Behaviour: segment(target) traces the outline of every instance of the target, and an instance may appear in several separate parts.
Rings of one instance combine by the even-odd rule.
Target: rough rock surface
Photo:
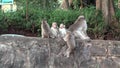
[[[97,40],[93,40],[90,42],[85,42],[81,40],[76,40],[76,47],[72,54],[71,52],[71,54],[70,57],[66,58],[68,57],[64,56],[65,53],[67,48],[66,44],[63,40],[59,39],[44,39],[32,37],[0,37],[0,68],[120,68],[120,41],[113,41]],[[89,45],[90,44],[92,45]]]

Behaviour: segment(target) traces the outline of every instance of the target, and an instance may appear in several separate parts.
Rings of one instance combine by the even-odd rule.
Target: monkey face
[[[53,22],[52,25],[53,28],[57,28],[57,23],[55,22]]]
[[[41,23],[42,25],[45,24],[45,20],[42,20]]]
[[[60,24],[60,28],[65,28],[65,25],[64,24]]]

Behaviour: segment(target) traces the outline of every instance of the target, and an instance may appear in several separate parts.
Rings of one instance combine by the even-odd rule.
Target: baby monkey
[[[53,22],[51,28],[51,30],[55,37],[58,37],[59,35],[58,27],[56,22]]]
[[[60,37],[63,37],[61,38],[65,37],[66,33],[66,29],[64,24],[60,24],[59,30],[60,34]]]
[[[68,48],[66,51],[66,54],[65,54],[68,58],[70,55],[70,54],[74,49],[76,44],[75,43],[75,38],[73,34],[69,31],[68,30],[64,38],[64,39],[67,44]]]

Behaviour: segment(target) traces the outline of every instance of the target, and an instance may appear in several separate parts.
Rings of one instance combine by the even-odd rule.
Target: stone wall
[[[73,52],[68,58],[64,56],[65,52],[67,48],[67,47],[64,41],[60,39],[44,39],[32,37],[0,37],[0,68],[120,68],[120,42],[118,41],[93,40],[90,42],[85,42],[81,40],[76,40],[76,47]],[[92,45],[87,45],[90,44]]]

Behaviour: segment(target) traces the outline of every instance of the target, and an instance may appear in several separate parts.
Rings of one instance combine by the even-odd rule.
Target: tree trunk
[[[113,0],[109,0],[110,6],[109,4],[110,7],[109,12],[111,16],[110,17],[111,22],[109,23],[115,23],[116,25],[117,21],[115,15],[114,2]]]
[[[80,9],[83,8],[83,0],[80,0],[80,5],[81,3],[80,8]]]
[[[101,10],[103,14],[104,21],[108,24],[110,24],[116,22],[115,13],[113,0],[96,0],[96,8],[97,10]]]
[[[118,8],[120,8],[120,0],[118,0]]]
[[[101,4],[102,3],[101,0],[96,0],[96,9],[99,10],[100,10],[101,7],[102,9]]]
[[[69,9],[71,5],[73,0],[63,0],[60,6],[61,9]]]

